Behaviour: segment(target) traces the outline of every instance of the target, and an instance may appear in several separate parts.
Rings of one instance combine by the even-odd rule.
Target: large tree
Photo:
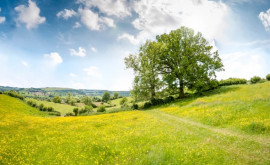
[[[138,55],[132,55],[132,54],[127,58],[125,58],[125,63],[127,68],[132,68],[135,74],[135,76],[133,84],[133,89],[131,92],[135,99],[136,100],[151,98],[153,98],[156,96],[156,92],[160,89],[161,85],[161,81],[159,75],[158,69],[159,65],[159,56],[161,48],[160,50],[161,43],[159,43],[152,41],[146,41],[146,43],[140,47]]]
[[[179,94],[179,98],[185,97],[184,88],[186,87],[191,89],[195,89],[199,90],[205,86],[209,85],[215,77],[215,71],[223,70],[223,65],[217,51],[213,51],[213,48],[203,36],[199,32],[195,34],[193,30],[189,28],[185,27],[181,27],[180,29],[174,30],[167,34],[163,34],[156,37],[158,43],[162,43],[162,52],[159,57],[160,58],[159,63],[160,61],[159,69],[162,73],[164,78],[168,83],[168,87],[173,87],[177,86]]]

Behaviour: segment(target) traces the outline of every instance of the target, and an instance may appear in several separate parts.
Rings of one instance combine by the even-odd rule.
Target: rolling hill
[[[74,117],[49,117],[19,100],[5,95],[0,95],[0,164],[270,164],[270,82],[260,84],[250,85],[241,85],[224,87],[211,91],[200,97],[191,97],[169,104],[152,108],[145,111],[132,111],[92,116]]]

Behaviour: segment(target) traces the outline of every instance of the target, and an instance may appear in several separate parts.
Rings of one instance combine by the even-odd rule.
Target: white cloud
[[[60,18],[61,17],[65,19],[66,20],[71,17],[77,15],[77,14],[73,9],[69,10],[67,9],[65,9],[57,13],[57,17]]]
[[[2,16],[0,16],[0,24],[5,22],[6,18]],[[0,11],[1,13],[1,9],[0,7]]]
[[[126,0],[77,0],[77,3],[83,4],[87,7],[89,8],[93,7],[97,7],[100,11],[100,12],[104,13],[109,16],[123,17],[130,16],[131,16],[130,8],[128,6]]]
[[[18,21],[22,23],[26,24],[26,28],[29,30],[33,28],[35,28],[40,24],[44,23],[46,20],[46,18],[44,17],[40,17],[40,10],[37,6],[36,3],[30,0],[28,1],[29,5],[28,6],[22,5],[18,5],[20,6],[15,7],[15,12],[16,10],[19,14]]]
[[[258,16],[264,26],[267,31],[270,30],[270,9],[269,9],[265,12],[260,12],[259,16]]]
[[[101,78],[102,76],[102,75],[99,70],[99,68],[95,66],[92,66],[88,68],[84,68],[83,71],[84,71],[88,74],[86,75],[97,78]]]
[[[76,22],[74,26],[73,27],[73,28],[77,28],[81,27],[81,24],[78,22]]]
[[[256,53],[257,52],[233,52],[235,53],[224,54],[220,56],[222,59],[224,65],[225,71],[221,72],[218,72],[217,75],[218,79],[226,79],[230,77],[234,77],[241,78],[249,79],[255,75],[264,77],[265,67],[266,66],[264,56]]]
[[[85,25],[91,30],[99,30],[100,28],[100,24],[99,26],[98,19],[99,19],[98,14],[94,13],[89,9],[85,9],[79,8],[78,12],[80,13],[81,17],[81,22]]]
[[[182,26],[186,26],[192,28],[196,31],[202,32],[205,37],[210,41],[222,34],[224,29],[226,26],[226,21],[225,19],[228,13],[228,7],[221,1],[216,2],[207,0],[196,0],[191,1],[183,0],[172,0],[168,1],[158,0],[142,0],[138,1],[135,1],[133,7],[134,11],[139,15],[132,23],[134,27],[140,31],[136,36],[124,34],[118,38],[123,39],[127,39],[133,43],[138,43],[143,42],[147,39],[151,39],[158,34],[167,33]]]
[[[69,76],[72,77],[77,77],[77,75],[73,73],[70,73]]]
[[[75,49],[70,49],[70,55],[73,56],[77,56],[82,57],[86,56],[86,51],[83,47],[79,47],[77,52]]]
[[[97,49],[94,47],[89,48],[91,49],[91,51],[95,53],[96,51],[97,53]]]
[[[134,37],[134,36],[127,33],[124,33],[118,37],[118,40],[126,39],[127,40],[131,43],[135,45],[138,44],[139,44],[139,40]]]
[[[23,66],[28,67],[29,66],[27,62],[25,61],[20,62],[23,64],[21,65],[25,65]]]
[[[114,20],[110,18],[106,17],[101,17],[99,20],[100,22],[105,24],[106,25],[110,27],[116,27],[115,23],[114,25]]]
[[[5,17],[1,17],[0,15],[0,24],[5,22],[6,18]]]
[[[45,54],[44,57],[50,60],[51,64],[56,65],[57,65],[63,62],[62,58],[57,52],[53,52],[49,54]]]
[[[81,17],[81,21],[87,28],[91,30],[95,30],[97,31],[107,26],[111,27],[115,27],[114,21],[110,18],[106,17],[99,17],[99,15],[98,14],[91,11],[91,10],[87,8],[81,9],[83,8],[79,8],[78,11]]]

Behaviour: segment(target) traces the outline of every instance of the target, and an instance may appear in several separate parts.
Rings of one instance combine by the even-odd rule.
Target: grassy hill
[[[82,117],[59,117],[53,118],[45,116],[40,112],[30,107],[20,100],[3,95],[0,96],[0,164],[270,164],[270,137],[269,132],[270,116],[270,82],[261,84],[224,87],[208,93],[203,97],[196,97],[184,99],[180,101],[143,111],[133,111]]]

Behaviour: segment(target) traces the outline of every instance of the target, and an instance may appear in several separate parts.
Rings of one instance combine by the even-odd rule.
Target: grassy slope
[[[194,120],[209,125],[221,127],[232,128],[230,129],[240,130],[251,133],[262,133],[270,135],[270,81],[265,83],[252,85],[243,85],[224,87],[220,89],[210,93],[208,96],[196,98],[189,98],[182,101],[159,108],[160,110],[170,114],[176,115],[180,117]]]
[[[186,100],[156,109],[147,111],[134,111],[83,117],[52,118],[36,117],[39,113],[18,100],[4,95],[0,95],[0,110],[1,114],[0,123],[0,164],[43,164],[155,164],[249,164],[270,164],[270,155],[269,151],[270,145],[269,136],[267,133],[261,134],[251,134],[240,126],[240,131],[235,123],[239,122],[244,118],[249,121],[257,119],[263,120],[264,126],[267,127],[269,120],[269,108],[267,103],[263,104],[265,100],[270,99],[269,95],[264,93],[270,90],[269,83],[250,86],[239,86],[235,89],[222,89],[224,94],[217,94],[207,97],[190,99]],[[255,95],[249,96],[250,101],[246,101],[242,104],[249,102],[252,103],[254,108],[250,110],[254,113],[245,115],[246,112],[229,110],[234,104],[234,109],[240,109],[231,100],[245,100],[245,98],[238,95],[237,92],[250,93],[253,87],[255,91]],[[225,124],[217,124],[209,118],[215,118],[221,115],[227,116],[229,114],[234,116],[238,115],[239,119],[236,117],[228,122],[222,120]],[[224,113],[215,113],[219,106],[223,107]],[[206,112],[202,112],[202,103],[207,108],[211,108]],[[221,103],[227,100],[228,107]],[[207,113],[210,113],[211,117],[207,118]],[[12,104],[7,106],[7,102]],[[218,98],[220,102],[216,102]],[[194,110],[196,106],[198,110]],[[201,115],[196,115],[196,112]]]
[[[67,113],[73,112],[73,110],[75,107],[76,106],[72,106],[67,104],[61,104],[52,102],[44,101],[33,99],[25,99],[27,100],[31,100],[35,101],[38,105],[40,104],[44,104],[44,106],[49,107],[53,107],[55,111],[57,111],[61,113],[61,115],[65,115]]]

